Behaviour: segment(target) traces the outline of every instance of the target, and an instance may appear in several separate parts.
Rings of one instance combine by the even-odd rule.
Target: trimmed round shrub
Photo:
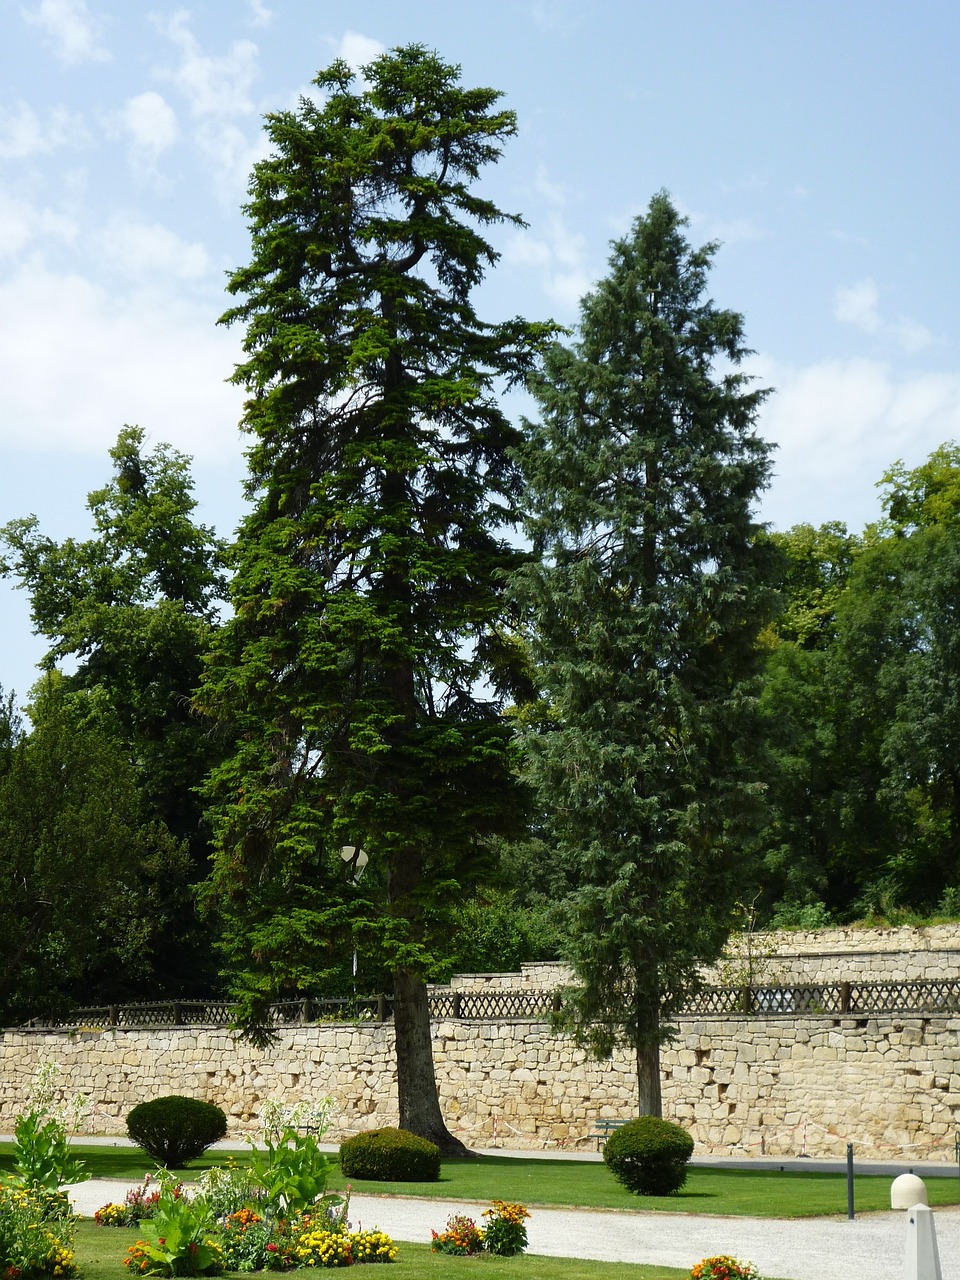
[[[170,1095],[140,1104],[130,1111],[126,1119],[128,1137],[164,1167],[181,1167],[204,1152],[209,1146],[225,1136],[227,1128],[226,1116],[222,1109],[214,1104],[178,1095]]]
[[[661,1196],[676,1193],[684,1184],[687,1177],[687,1164],[694,1150],[694,1141],[680,1126],[648,1114],[625,1124],[611,1134],[604,1146],[603,1159],[620,1183],[632,1192],[642,1195]]]
[[[361,1180],[417,1182],[438,1180],[440,1172],[440,1149],[435,1144],[406,1130],[394,1128],[382,1128],[357,1134],[340,1145],[340,1166],[344,1176]]]

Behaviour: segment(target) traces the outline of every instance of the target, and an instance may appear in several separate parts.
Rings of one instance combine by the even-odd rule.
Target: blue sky
[[[692,241],[721,240],[710,288],[717,303],[743,311],[756,377],[776,390],[763,410],[761,432],[777,444],[776,475],[761,512],[774,527],[840,518],[856,529],[879,514],[875,483],[895,459],[914,466],[945,440],[960,439],[957,85],[960,8],[943,0],[592,0],[487,0],[484,6],[437,0],[200,0],[183,6],[159,0],[0,0],[0,522],[33,512],[52,538],[86,534],[85,495],[110,475],[107,450],[126,421],[194,456],[200,518],[229,534],[241,514],[242,440],[237,429],[241,395],[225,382],[238,355],[240,332],[216,328],[226,271],[246,261],[248,241],[241,207],[250,166],[262,153],[262,115],[294,104],[318,70],[339,55],[360,66],[385,47],[420,41],[462,66],[465,83],[496,86],[519,118],[519,133],[483,184],[490,195],[529,224],[497,234],[502,260],[483,288],[478,305],[489,320],[515,314],[574,323],[579,296],[604,273],[609,245],[662,187],[687,214]],[[25,697],[44,643],[31,636],[27,600],[0,582],[0,683]]]

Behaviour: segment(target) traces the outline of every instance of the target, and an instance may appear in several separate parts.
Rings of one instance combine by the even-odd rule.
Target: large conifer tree
[[[496,109],[498,92],[461,87],[458,70],[416,45],[381,56],[366,68],[360,85],[343,61],[317,76],[318,97],[266,121],[273,154],[255,166],[250,189],[251,263],[233,274],[229,289],[241,299],[224,320],[246,324],[246,359],[235,379],[250,391],[243,424],[252,437],[248,491],[254,507],[240,529],[233,594],[236,614],[222,634],[201,702],[234,727],[237,746],[208,784],[218,846],[213,888],[246,1021],[256,1031],[270,997],[307,990],[351,943],[337,934],[347,922],[393,971],[400,1123],[450,1149],[456,1146],[441,1118],[434,1079],[425,979],[483,836],[509,826],[512,784],[497,685],[506,671],[496,625],[503,609],[500,576],[516,559],[498,531],[512,515],[518,482],[507,452],[517,437],[496,403],[498,391],[525,372],[543,333],[521,321],[490,325],[477,318],[469,295],[497,256],[480,230],[512,218],[473,190],[474,181],[515,129],[513,113]],[[336,850],[344,844],[363,848],[384,885],[384,902],[344,903],[346,876]]]
[[[768,476],[768,448],[753,432],[762,391],[750,390],[736,367],[745,354],[740,315],[716,308],[704,294],[713,245],[693,250],[682,233],[685,222],[662,192],[613,250],[609,274],[583,302],[577,344],[554,348],[534,389],[542,414],[523,448],[531,535],[541,558],[520,572],[516,590],[532,609],[533,651],[553,720],[530,740],[530,768],[576,886],[568,904],[570,952],[580,983],[575,1011],[578,1036],[603,1056],[621,1041],[636,1049],[641,1113],[660,1112],[659,1049],[664,1023],[690,983],[698,961],[712,959],[722,945],[738,889],[736,828],[749,804],[751,774],[745,763],[757,630],[769,606],[764,551],[751,509]]]

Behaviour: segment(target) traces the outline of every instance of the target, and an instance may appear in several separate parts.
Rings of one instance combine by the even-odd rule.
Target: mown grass
[[[431,1253],[430,1245],[398,1242],[399,1256],[385,1273],[378,1267],[370,1267],[370,1280],[431,1280],[449,1277],[453,1280],[475,1278],[480,1275],[490,1280],[608,1280],[688,1280],[689,1272],[663,1266],[622,1263],[610,1263],[529,1255],[510,1259],[485,1256],[463,1258]],[[129,1275],[121,1262],[127,1248],[138,1236],[134,1229],[102,1228],[88,1220],[78,1224],[76,1239],[76,1261],[80,1267],[83,1280],[122,1280]],[[290,1280],[295,1280],[304,1272],[292,1272]]]
[[[847,1214],[846,1173],[782,1172],[775,1169],[741,1171],[710,1167],[691,1167],[685,1187],[676,1196],[644,1197],[626,1192],[602,1163],[483,1157],[472,1160],[447,1160],[443,1165],[439,1183],[353,1182],[355,1191],[373,1194],[408,1195],[484,1201],[496,1198],[529,1204],[753,1217],[802,1217]],[[860,1175],[855,1177],[855,1206],[858,1212],[890,1209],[890,1176]],[[958,1203],[958,1180],[933,1177],[926,1182],[931,1205]],[[338,1170],[331,1178],[332,1188],[344,1185]]]
[[[486,1202],[496,1198],[529,1204],[753,1217],[803,1217],[847,1214],[846,1173],[784,1172],[769,1167],[747,1171],[710,1167],[691,1167],[686,1185],[678,1195],[663,1197],[639,1197],[624,1191],[602,1163],[486,1156],[470,1159],[444,1161],[440,1181],[430,1183],[352,1182],[356,1192]],[[91,1177],[139,1180],[154,1167],[141,1151],[134,1148],[78,1146],[75,1153],[85,1160]],[[855,1179],[855,1211],[866,1212],[889,1209],[890,1176],[858,1174]],[[960,1204],[957,1178],[935,1177],[925,1180],[931,1205]],[[182,1172],[185,1181],[195,1178],[205,1167],[225,1161],[224,1152],[209,1152]],[[12,1145],[0,1143],[0,1171],[12,1168]],[[346,1182],[332,1157],[330,1188],[342,1187]],[[242,1163],[246,1153],[239,1151],[231,1157]]]

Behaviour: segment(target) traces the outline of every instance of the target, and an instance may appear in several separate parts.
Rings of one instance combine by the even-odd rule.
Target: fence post
[[[377,1021],[382,1023],[387,1021],[386,1014],[386,997],[382,994],[378,994],[377,999]]]
[[[172,1006],[173,1016],[173,1021],[175,1026],[179,1026],[182,1025],[182,1021],[181,1006],[179,1002],[174,1002]]]
[[[551,1005],[552,1012],[556,1013],[560,1013],[562,1008],[562,998],[560,992],[556,991],[552,996]]]
[[[452,1018],[459,1019],[462,1017],[461,994],[458,990],[452,993]]]
[[[851,984],[848,980],[840,983],[840,1012],[849,1014],[851,1006]]]
[[[304,1024],[311,1022],[311,1002],[308,996],[301,1001],[301,1023]]]
[[[115,1028],[118,1024],[118,1008],[115,1004],[108,1007],[108,1027]]]

